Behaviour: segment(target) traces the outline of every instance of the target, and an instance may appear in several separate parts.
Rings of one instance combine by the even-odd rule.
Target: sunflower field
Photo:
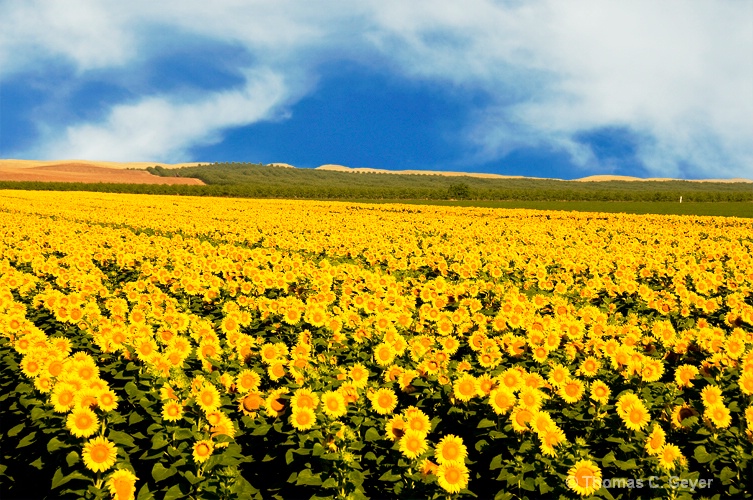
[[[270,201],[92,193],[3,191],[0,195],[0,488],[2,498],[204,499],[209,498],[696,498],[753,497],[753,221],[734,218],[632,215],[307,201]]]

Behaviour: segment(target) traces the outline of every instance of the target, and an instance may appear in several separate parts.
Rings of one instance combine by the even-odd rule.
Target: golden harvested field
[[[738,218],[603,214],[429,206],[20,191],[0,192],[0,443],[0,490],[16,495],[82,498],[442,498],[643,497],[676,498],[753,496],[753,221]]]
[[[132,170],[136,168],[143,169],[154,164],[146,163],[125,163],[81,161],[77,160],[69,161],[60,161],[0,160],[0,181],[54,182],[106,183],[125,184],[167,184],[204,185],[200,179],[164,177],[153,175],[144,170]]]

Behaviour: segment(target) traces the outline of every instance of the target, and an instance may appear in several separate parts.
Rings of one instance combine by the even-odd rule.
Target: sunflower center
[[[381,394],[378,399],[378,403],[380,407],[385,407],[385,408],[390,406],[392,402],[392,397],[388,394]]]
[[[101,463],[106,461],[109,455],[107,447],[102,445],[99,445],[92,448],[91,453],[92,460],[97,463]]]
[[[453,468],[451,468],[446,471],[445,476],[446,481],[451,484],[457,484],[460,480],[460,471],[457,470]]]
[[[448,460],[456,460],[459,456],[460,452],[457,443],[450,442],[445,445],[442,453],[443,457]]]

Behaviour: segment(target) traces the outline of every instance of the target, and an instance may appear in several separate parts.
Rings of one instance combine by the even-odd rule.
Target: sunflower
[[[749,406],[745,411],[745,417],[747,421],[747,428],[748,430],[753,432],[753,406]]]
[[[277,361],[273,362],[267,369],[268,376],[272,381],[276,381],[280,379],[285,376],[285,365],[283,361]]]
[[[728,428],[731,422],[730,410],[721,403],[718,403],[707,407],[704,413],[704,417],[713,423],[718,428]]]
[[[692,387],[692,381],[699,373],[698,369],[694,366],[686,364],[683,364],[678,367],[675,372],[675,381],[678,387]]]
[[[347,406],[343,396],[340,392],[334,391],[326,391],[321,397],[322,409],[326,415],[332,418],[337,418],[346,414],[347,412]]]
[[[659,455],[666,441],[666,434],[664,430],[657,424],[655,424],[651,432],[648,436],[645,446],[646,452],[650,455]]]
[[[540,436],[544,434],[549,430],[557,426],[550,414],[545,411],[536,411],[532,410],[534,415],[530,423],[531,428],[535,432]]]
[[[650,416],[648,411],[643,403],[639,401],[631,406],[626,412],[620,415],[628,429],[636,431],[644,429],[650,421]]]
[[[58,413],[64,413],[69,411],[75,405],[75,388],[69,384],[65,383],[59,383],[55,385],[50,397],[50,402],[52,403],[54,411]]]
[[[196,395],[196,401],[200,408],[206,413],[211,412],[219,408],[221,404],[219,391],[214,385],[207,383],[200,389]]]
[[[540,345],[533,348],[532,353],[532,358],[539,363],[544,363],[548,357],[549,351],[547,347],[542,345]]]
[[[640,372],[642,380],[645,382],[655,382],[661,379],[664,373],[664,364],[660,360],[654,359],[648,359],[643,362],[643,367]]]
[[[596,375],[601,366],[601,362],[593,356],[589,356],[582,362],[578,371],[582,375],[586,377],[592,377]]]
[[[108,489],[114,500],[134,500],[136,489],[135,484],[138,478],[130,471],[126,469],[118,469],[111,474],[106,484]]]
[[[441,488],[451,494],[456,493],[467,487],[469,480],[469,473],[467,467],[460,462],[449,461],[439,465],[436,471],[437,481]]]
[[[290,421],[291,425],[301,432],[312,427],[316,424],[316,415],[312,409],[303,407],[301,408],[294,409],[291,414]]]
[[[400,439],[404,435],[406,427],[406,422],[401,415],[396,415],[386,423],[386,431],[388,438],[394,441]]]
[[[363,364],[357,363],[352,365],[348,373],[348,375],[351,380],[353,385],[357,388],[361,388],[365,387],[368,383],[369,371]]]
[[[669,470],[673,469],[675,466],[675,462],[681,461],[683,457],[681,452],[679,448],[675,445],[669,444],[665,444],[660,451],[658,455],[659,457],[659,465],[663,468]]]
[[[315,410],[319,404],[319,398],[311,389],[305,388],[299,388],[294,393],[290,400],[290,404],[293,411],[303,408]]]
[[[503,387],[499,387],[491,391],[490,396],[489,403],[492,407],[495,413],[499,415],[506,413],[517,403],[517,399],[514,393],[508,389]]]
[[[385,367],[391,364],[395,358],[396,352],[392,345],[385,343],[379,343],[374,349],[374,356],[376,361],[378,365]]]
[[[583,382],[574,378],[570,378],[561,385],[558,393],[566,403],[573,404],[581,400],[583,396],[585,389]]]
[[[723,403],[723,397],[721,389],[715,385],[707,385],[701,392],[701,397],[703,404],[707,408],[716,404]]]
[[[208,440],[200,440],[195,443],[193,447],[193,452],[192,454],[195,461],[200,464],[207,461],[213,452],[214,448],[212,441]]]
[[[569,469],[567,479],[567,486],[581,496],[588,496],[595,492],[601,488],[601,469],[592,460],[581,460]]]
[[[88,437],[95,433],[99,425],[99,422],[96,414],[88,407],[81,407],[73,410],[68,416],[66,422],[66,426],[75,437]]]
[[[262,362],[266,364],[270,364],[275,361],[278,357],[278,349],[274,344],[266,343],[261,346],[260,351],[261,358]]]
[[[617,412],[621,417],[625,418],[632,407],[634,405],[641,402],[640,398],[631,392],[627,392],[618,398],[616,405]]]
[[[515,368],[509,368],[497,377],[502,386],[512,391],[516,391],[523,385],[523,381],[520,370]]]
[[[742,393],[746,395],[753,395],[753,370],[748,369],[748,370],[743,372],[739,379],[738,385]]]
[[[673,407],[671,420],[673,428],[680,428],[684,427],[683,421],[697,416],[698,412],[693,408],[686,404],[681,405],[677,405]],[[692,422],[688,422],[688,427],[692,425]]]
[[[529,431],[529,423],[532,419],[534,415],[530,410],[523,408],[517,405],[513,410],[510,417],[511,425],[515,431],[521,433]]]
[[[414,460],[427,450],[428,446],[426,438],[426,434],[415,430],[408,429],[400,440],[399,445],[400,452],[406,457]]]
[[[75,407],[93,407],[97,405],[97,391],[93,390],[89,388],[85,388],[77,392],[75,398]]]
[[[549,372],[548,379],[551,384],[556,387],[562,386],[565,382],[571,378],[570,371],[564,366],[555,362],[552,366]]]
[[[257,411],[259,410],[264,403],[264,399],[260,393],[255,391],[249,393],[240,400],[239,405],[239,409],[244,415],[251,416],[255,416]]]
[[[162,418],[166,421],[175,421],[180,420],[183,416],[183,406],[176,401],[171,400],[167,402],[163,405]]]
[[[464,374],[459,378],[457,379],[453,385],[453,394],[458,400],[466,402],[479,394],[475,377],[469,374]]]
[[[117,451],[115,444],[102,436],[99,436],[87,442],[84,446],[82,456],[85,466],[89,469],[95,472],[103,472],[111,468],[115,463],[117,455]]]
[[[565,441],[565,434],[559,427],[553,427],[544,432],[545,433],[538,434],[541,441],[540,447],[543,454],[550,456],[556,456],[556,451],[555,447]]]
[[[207,416],[208,420],[211,425],[212,437],[215,437],[219,435],[224,435],[232,438],[236,435],[236,430],[231,419],[225,414],[221,412],[215,412]]]
[[[32,378],[36,377],[40,374],[42,370],[42,366],[35,356],[27,355],[22,360],[20,364],[22,373],[28,378]]]
[[[461,438],[454,435],[450,434],[443,437],[436,446],[434,456],[439,464],[441,464],[452,461],[463,462],[467,454],[467,450]]]
[[[285,413],[286,409],[284,400],[281,396],[286,393],[287,389],[283,388],[272,391],[270,393],[264,401],[265,410],[267,415],[271,417],[277,417]]]
[[[391,389],[385,388],[381,388],[374,393],[371,397],[372,406],[377,413],[381,415],[387,415],[393,412],[397,404],[397,396]]]
[[[477,378],[477,384],[479,391],[482,395],[488,396],[495,387],[496,383],[495,379],[490,376],[490,375],[486,373]]]
[[[602,404],[606,404],[608,402],[611,391],[608,385],[602,381],[596,380],[591,383],[590,390],[590,398]]]
[[[522,407],[526,408],[532,411],[536,411],[541,407],[545,395],[539,390],[528,387],[524,387],[518,395],[518,404]]]
[[[406,429],[415,431],[426,435],[431,429],[431,423],[428,416],[420,410],[414,407],[411,407],[404,412],[404,418],[406,422]]]
[[[116,409],[118,405],[117,398],[116,394],[111,390],[107,390],[100,393],[97,397],[97,404],[99,408],[106,412],[108,412]]]
[[[257,390],[261,382],[261,378],[258,373],[248,369],[245,369],[240,372],[236,378],[236,385],[240,393],[241,392],[247,393]]]
[[[425,459],[421,461],[419,469],[421,474],[424,478],[432,474],[435,474],[439,466],[428,459]]]

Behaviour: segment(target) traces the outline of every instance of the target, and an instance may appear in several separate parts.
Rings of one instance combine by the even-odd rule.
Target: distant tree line
[[[419,185],[401,185],[392,181],[382,184],[365,185],[356,183],[334,182],[330,184],[325,182],[307,183],[303,180],[299,182],[231,182],[201,185],[120,184],[98,183],[31,182],[0,181],[0,189],[38,190],[49,191],[80,191],[226,197],[353,200],[452,200],[530,201],[679,201],[679,196],[683,195],[683,202],[753,202],[753,190],[748,183],[745,190],[724,190],[712,189],[710,184],[697,183],[708,188],[698,190],[693,182],[688,190],[680,190],[669,184],[661,190],[651,189],[643,183],[624,183],[642,185],[644,189],[621,188],[611,183],[577,183],[557,184],[566,181],[547,181],[511,182],[508,187],[499,187],[492,184],[485,188],[465,181],[459,183],[456,177],[454,182]],[[344,173],[344,175],[357,177],[363,174]],[[401,178],[386,173],[383,177]],[[279,167],[280,171],[291,170]]]

